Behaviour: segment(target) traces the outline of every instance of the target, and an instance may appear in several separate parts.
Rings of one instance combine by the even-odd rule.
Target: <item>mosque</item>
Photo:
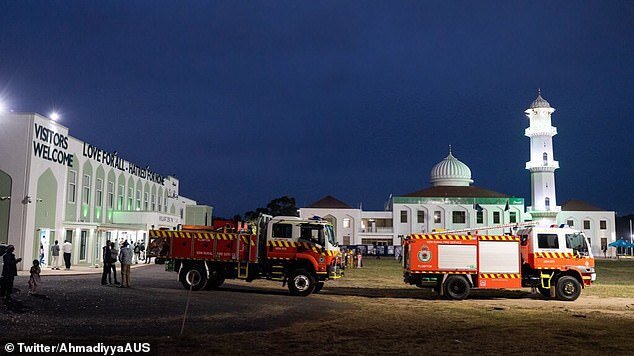
[[[593,254],[601,256],[608,243],[616,240],[614,211],[607,211],[578,200],[570,200],[561,206],[557,205],[555,183],[555,170],[559,168],[559,162],[554,159],[552,139],[558,132],[552,125],[551,117],[555,109],[538,93],[537,97],[524,112],[529,120],[529,127],[525,129],[525,134],[530,140],[530,158],[525,167],[531,174],[531,205],[526,207],[524,198],[516,197],[475,186],[469,167],[454,156],[450,146],[448,155],[431,169],[430,176],[431,186],[411,193],[390,197],[384,211],[367,211],[353,207],[329,195],[305,207],[299,208],[301,217],[322,216],[335,226],[340,245],[362,245],[371,250],[376,246],[384,246],[387,253],[392,254],[395,247],[400,245],[403,237],[409,234],[445,230],[476,229],[481,233],[498,234],[512,232],[510,227],[499,226],[530,221],[534,221],[543,226],[566,224],[585,233],[589,238]]]

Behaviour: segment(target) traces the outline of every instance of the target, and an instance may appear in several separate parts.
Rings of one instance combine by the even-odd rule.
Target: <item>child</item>
[[[30,269],[30,278],[28,282],[29,288],[29,295],[37,295],[38,290],[40,282],[40,275],[41,271],[40,264],[38,260],[34,260],[33,265]]]

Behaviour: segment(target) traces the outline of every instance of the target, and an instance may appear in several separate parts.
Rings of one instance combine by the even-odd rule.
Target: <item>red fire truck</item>
[[[178,279],[185,288],[194,290],[219,288],[226,279],[240,279],[250,282],[257,279],[276,280],[288,285],[291,294],[303,296],[319,292],[326,280],[341,277],[343,272],[338,262],[340,253],[332,225],[328,222],[317,217],[310,219],[279,216],[274,218],[264,215],[258,221],[253,234],[224,233],[210,231],[210,227],[190,226],[183,226],[182,230],[153,230],[149,232],[150,241],[148,250],[151,257],[166,259],[168,263],[178,275]]]
[[[567,227],[527,227],[519,230],[514,235],[468,235],[452,233],[413,234],[404,239],[404,282],[423,288],[432,288],[441,295],[458,300],[464,299],[469,295],[470,289],[509,289],[527,287],[537,288],[544,297],[568,301],[576,300],[585,286],[589,286],[596,278],[594,267],[594,260],[586,237],[580,232]]]

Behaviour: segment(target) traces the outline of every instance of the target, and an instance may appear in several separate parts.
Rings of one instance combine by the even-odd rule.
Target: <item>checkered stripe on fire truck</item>
[[[479,274],[478,276],[479,278],[492,279],[499,279],[503,278],[508,279],[518,279],[520,278],[520,274],[511,274],[491,273],[485,273],[483,274]]]
[[[423,274],[473,274],[476,272],[462,271],[420,271],[416,270],[418,271],[409,271],[410,273]]]
[[[275,247],[282,247],[293,248],[302,247],[315,253],[320,253],[324,255],[331,256],[336,256],[339,254],[335,251],[326,251],[322,249],[312,246],[308,243],[304,242],[298,242],[278,240],[276,241],[268,241],[266,246]]]
[[[415,240],[419,239],[424,240],[474,240],[475,238],[474,236],[464,235],[459,235],[439,234],[411,234],[410,238]]]
[[[538,252],[534,253],[535,257],[540,258],[571,258],[575,257],[575,253],[563,252]]]
[[[482,236],[477,236],[479,241],[520,241],[520,238],[516,236],[502,235],[480,235]]]
[[[247,243],[249,239],[249,236],[241,235],[237,234],[223,233],[201,232],[175,231],[167,230],[150,230],[149,237],[166,237],[187,238],[191,238],[213,240],[213,239],[230,241],[231,240],[237,240],[239,237],[242,242]],[[251,241],[251,246],[255,246],[255,242]]]

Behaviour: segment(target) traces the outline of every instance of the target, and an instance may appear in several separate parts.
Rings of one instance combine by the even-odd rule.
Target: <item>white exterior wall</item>
[[[582,231],[587,236],[590,241],[593,255],[597,257],[602,257],[603,253],[601,250],[601,238],[607,238],[607,245],[617,240],[616,239],[615,212],[611,211],[563,211],[558,214],[557,219],[557,224],[566,224],[568,220],[573,220],[573,225],[571,228]],[[616,248],[608,247],[607,256],[616,256]],[[590,220],[590,229],[584,229],[583,220]],[[600,220],[606,220],[606,229],[600,229]]]
[[[94,265],[100,262],[100,246],[105,243],[105,237],[108,232],[112,235],[135,232],[135,239],[153,225],[157,227],[175,227],[182,222],[179,216],[181,205],[185,214],[185,205],[196,205],[195,201],[179,196],[179,181],[173,177],[165,177],[162,184],[151,179],[148,167],[128,171],[130,162],[121,159],[120,169],[106,162],[104,156],[115,153],[101,151],[101,156],[88,158],[85,151],[84,142],[68,135],[68,128],[40,115],[31,113],[2,113],[0,117],[0,170],[11,177],[11,199],[0,203],[10,204],[8,234],[8,243],[16,246],[16,255],[27,262],[17,267],[27,271],[31,261],[39,256],[39,238],[42,233],[47,237],[46,242],[58,241],[63,244],[68,229],[74,231],[72,264]],[[45,145],[49,151],[72,157],[77,174],[75,204],[67,204],[69,187],[67,162],[57,162],[36,154],[35,145]],[[57,186],[54,192],[54,202],[38,197],[38,181],[44,174],[54,179]],[[89,205],[83,206],[84,165],[87,161],[90,165]],[[114,206],[111,212],[112,220],[108,219],[108,174],[114,171]],[[103,170],[102,207],[96,207],[97,171],[101,166]],[[63,138],[58,142],[48,142],[37,135],[36,126],[49,130],[57,138]],[[38,207],[41,216],[50,217],[54,214],[53,226],[43,228],[35,225]],[[125,179],[124,200],[124,210],[116,212],[119,195],[119,176]],[[133,211],[127,211],[128,185],[131,177],[134,182]],[[85,258],[80,259],[80,235],[82,230],[86,230],[86,240]],[[140,184],[141,207],[136,207],[136,191]],[[67,209],[74,212],[75,219],[66,221]],[[145,188],[148,192],[148,209],[153,211],[145,211]],[[45,245],[45,256],[47,261],[49,248]],[[48,184],[43,189],[55,189]],[[158,194],[162,188],[163,196]],[[155,200],[152,206],[152,195]],[[161,211],[157,211],[160,203]]]
[[[310,218],[314,216],[319,216],[331,222],[335,228],[338,244],[344,244],[344,237],[347,236],[350,238],[350,244],[361,244],[361,239],[360,235],[361,227],[361,209],[335,209],[313,208],[300,208],[299,211],[300,217],[304,219]],[[344,229],[344,219],[350,219],[350,226]]]
[[[510,223],[510,211],[516,212],[517,222],[524,222],[523,206],[511,205],[509,211],[505,211],[505,205],[479,204],[483,209],[483,223],[477,224],[477,213],[472,204],[446,204],[438,203],[436,204],[427,203],[423,204],[393,204],[394,217],[395,235],[407,235],[413,233],[426,233],[431,232],[435,229],[453,230],[458,229],[475,228]],[[465,211],[465,223],[453,223],[453,211]],[[408,211],[408,219],[407,223],[401,223],[400,219],[402,210]],[[418,223],[417,218],[417,213],[420,209],[425,214],[424,223]],[[502,229],[492,229],[485,232],[488,234],[503,234]],[[441,219],[439,223],[434,222],[434,213],[437,211],[441,212]],[[494,223],[494,212],[499,212],[500,216],[500,223]],[[482,231],[479,233],[486,233]]]

